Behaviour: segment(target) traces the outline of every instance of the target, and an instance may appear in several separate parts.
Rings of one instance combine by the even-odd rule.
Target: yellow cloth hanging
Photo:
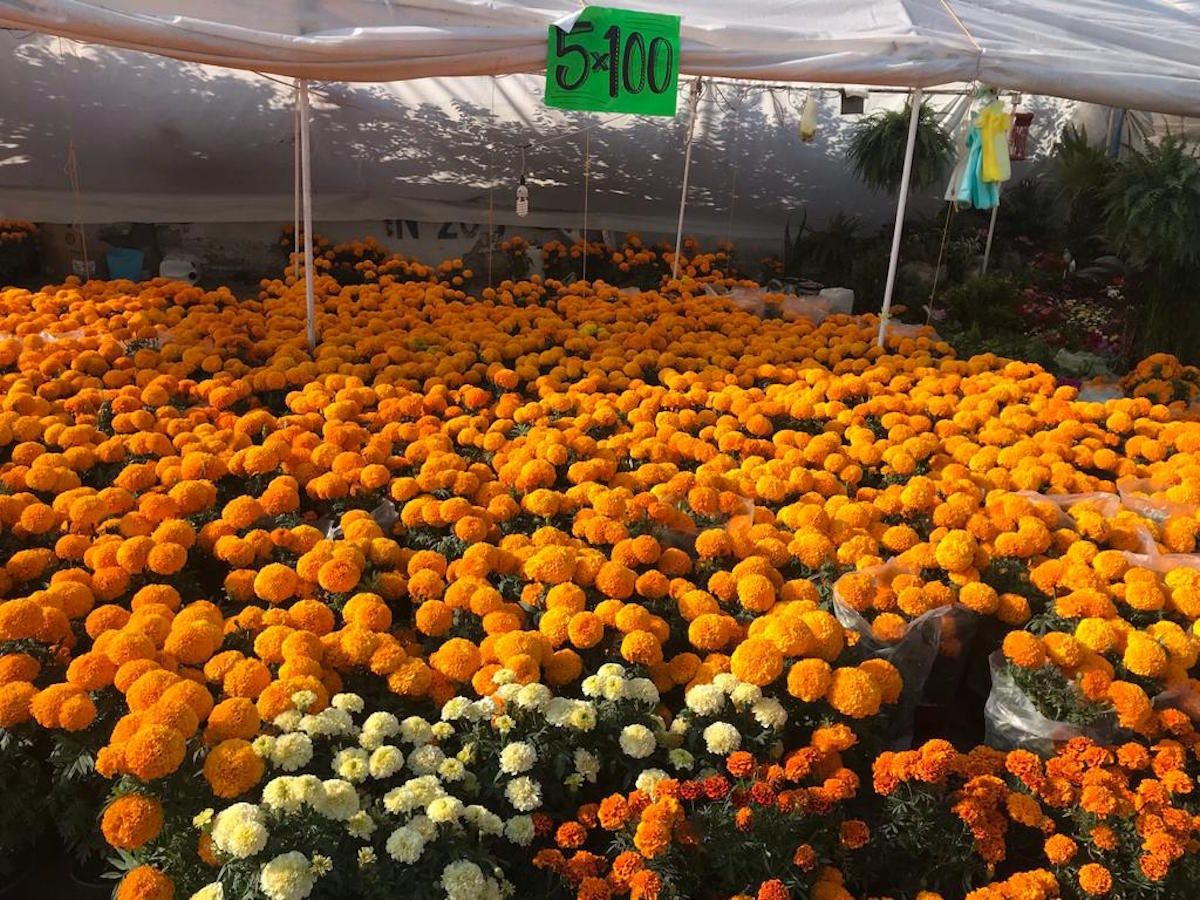
[[[1011,165],[1008,150],[1008,136],[1012,123],[1012,115],[1006,112],[1002,103],[997,100],[980,111],[977,117],[977,124],[980,130],[982,147],[981,177],[984,182],[1003,182],[1011,179]]]

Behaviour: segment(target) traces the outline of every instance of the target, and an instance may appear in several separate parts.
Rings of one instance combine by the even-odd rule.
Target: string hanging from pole
[[[942,264],[948,241],[948,237],[951,219],[956,210],[955,203],[947,203],[947,209],[939,251],[933,277],[929,300],[926,309],[926,324],[928,325],[932,320],[935,298]]]

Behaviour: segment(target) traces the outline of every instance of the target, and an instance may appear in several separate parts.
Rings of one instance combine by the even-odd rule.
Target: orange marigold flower
[[[255,753],[250,743],[242,739],[226,739],[211,750],[204,763],[203,773],[215,796],[228,799],[241,795],[259,782],[265,771],[263,760]]]
[[[175,892],[174,884],[171,879],[157,869],[147,865],[141,865],[128,871],[116,891],[115,900],[173,900]]]
[[[1110,871],[1102,865],[1095,863],[1089,863],[1082,866],[1079,871],[1079,886],[1082,891],[1091,896],[1103,896],[1111,890],[1113,885],[1113,880]]]
[[[145,795],[133,793],[124,795],[116,799],[105,808],[101,822],[102,833],[111,847],[124,850],[134,850],[155,839],[162,828],[164,820],[162,805],[155,799]]]

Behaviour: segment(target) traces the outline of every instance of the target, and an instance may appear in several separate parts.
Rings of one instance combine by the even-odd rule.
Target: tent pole
[[[992,208],[983,258],[980,271],[981,276],[986,274],[988,269],[994,234],[998,214],[999,204]]]
[[[898,260],[911,177],[917,132],[923,100],[923,90],[918,87],[913,90],[910,98],[911,112],[901,181],[888,272],[880,318],[878,341],[880,347],[884,346],[898,266]]]
[[[678,280],[679,274],[683,227],[688,189],[692,151],[698,104],[702,86],[701,79],[697,78],[693,83],[689,100],[689,119],[687,129],[686,145],[683,178],[680,201],[672,276],[673,280]]]
[[[310,353],[315,351],[317,341],[315,315],[313,246],[312,229],[311,154],[308,92],[306,79],[299,80],[298,107],[300,126],[302,204],[303,208],[305,288],[307,337]]]
[[[301,151],[300,120],[298,99],[299,83],[297,78],[296,85],[297,104],[293,116],[294,170],[293,238],[293,261],[292,272],[294,279],[298,282],[300,275],[300,236],[301,204]]]

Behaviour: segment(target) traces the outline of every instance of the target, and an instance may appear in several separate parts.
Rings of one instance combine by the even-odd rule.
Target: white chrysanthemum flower
[[[432,726],[427,720],[418,716],[409,716],[400,723],[400,732],[401,740],[416,745],[422,745],[431,743],[433,739]]]
[[[329,873],[333,868],[333,863],[330,857],[320,854],[314,854],[311,861],[311,872],[317,879]]]
[[[298,729],[303,715],[298,710],[292,709],[288,709],[278,715],[272,720],[272,724],[282,732],[291,732]]]
[[[731,700],[735,705],[739,707],[756,703],[762,698],[762,691],[758,686],[745,682],[740,682],[729,694]]]
[[[627,697],[639,703],[649,706],[657,705],[660,699],[660,695],[652,680],[645,678],[637,678],[629,681],[626,686],[626,693]]]
[[[440,721],[433,724],[431,728],[432,734],[436,741],[443,742],[447,740],[455,734],[455,729],[449,722]]]
[[[402,769],[405,763],[405,757],[399,748],[393,745],[383,745],[374,750],[370,755],[368,761],[369,774],[375,779],[384,779],[390,777]]]
[[[627,683],[624,678],[616,676],[600,676],[600,691],[603,698],[614,702],[626,698],[626,687]]]
[[[672,721],[668,731],[669,735],[684,736],[690,729],[690,724],[687,716],[676,716]]]
[[[479,866],[471,861],[459,860],[448,864],[443,870],[440,883],[447,896],[447,900],[478,900],[485,895],[488,881]]]
[[[436,797],[445,796],[445,791],[436,776],[424,776],[411,779],[403,785],[393,789],[384,795],[383,803],[386,810],[397,815],[410,813],[417,808],[423,808]]]
[[[370,837],[377,828],[375,821],[367,811],[363,810],[359,810],[350,817],[346,823],[347,832],[353,837],[364,840]]]
[[[523,686],[518,682],[513,681],[499,686],[494,695],[501,701],[506,704],[514,702],[516,697],[520,692]]]
[[[596,674],[602,678],[611,677],[624,678],[626,674],[626,668],[620,664],[609,662],[601,665],[597,670]]]
[[[523,847],[528,846],[532,841],[535,835],[535,828],[532,817],[525,815],[519,815],[508,819],[504,826],[504,835],[510,842]]]
[[[499,686],[510,684],[518,680],[517,675],[513,670],[506,668],[500,668],[493,674],[492,679],[493,683]]]
[[[457,782],[462,780],[466,773],[466,767],[458,758],[447,758],[439,765],[437,773],[442,780],[449,782]]]
[[[331,735],[342,735],[357,734],[357,729],[349,712],[332,707],[328,707],[317,715],[323,724],[323,733]]]
[[[275,737],[268,735],[259,735],[254,740],[251,745],[252,750],[260,759],[269,760],[273,754],[276,741]]]
[[[601,680],[597,675],[593,674],[584,678],[580,685],[583,695],[590,698],[598,698],[601,694]]]
[[[456,822],[462,814],[465,805],[458,798],[451,796],[435,798],[426,808],[426,814],[435,824],[446,824]]]
[[[707,716],[718,715],[725,705],[726,699],[725,693],[715,684],[704,684],[695,686],[687,692],[685,699],[687,707],[698,715]]]
[[[424,852],[426,840],[416,829],[406,825],[394,830],[385,843],[385,850],[391,858],[403,864],[410,865],[416,863]]]
[[[271,763],[286,772],[293,772],[305,767],[313,758],[313,746],[312,741],[308,735],[298,732],[293,732],[281,736],[275,740],[271,753]]]
[[[311,870],[311,863],[305,855],[297,851],[290,851],[277,856],[264,865],[260,872],[259,887],[270,900],[301,900],[311,893],[315,885],[315,879]]]
[[[478,804],[473,804],[466,807],[464,811],[464,819],[483,835],[498,835],[502,833],[504,824],[500,817]]]
[[[203,810],[196,814],[192,820],[193,828],[202,829],[214,818],[215,812],[211,807]]]
[[[476,755],[476,746],[475,742],[466,742],[454,757],[465,765],[468,765],[475,761]]]
[[[715,675],[713,679],[712,684],[727,694],[731,693],[738,685],[742,683],[737,677],[727,672],[723,672]]]
[[[754,703],[751,708],[751,712],[755,719],[762,727],[777,730],[784,728],[788,719],[787,711],[779,701],[773,698],[764,698]]]
[[[568,718],[568,725],[577,732],[589,732],[595,727],[597,720],[596,709],[592,703],[585,701],[577,701],[573,707]]]
[[[506,713],[497,717],[493,723],[494,728],[502,735],[506,734],[514,728],[516,724],[514,719]]]
[[[310,773],[294,777],[293,789],[303,802],[315,808],[318,802],[323,801],[325,790],[325,784],[316,776]]]
[[[369,866],[373,864],[377,861],[377,856],[375,850],[369,846],[363,846],[357,852],[357,862],[360,868]]]
[[[468,698],[458,695],[447,701],[443,706],[441,713],[442,720],[449,722],[455,721],[466,716],[471,705],[471,701]]]
[[[651,794],[658,783],[669,778],[669,774],[660,769],[653,768],[646,770],[640,774],[636,780],[635,785],[637,789],[646,793]]]
[[[620,735],[619,742],[621,748],[624,753],[634,759],[641,759],[651,755],[656,750],[656,741],[652,732],[646,726],[639,724],[632,724],[624,727]]]
[[[370,771],[368,753],[363,749],[355,747],[341,749],[334,757],[331,764],[333,772],[341,778],[353,783],[358,783],[365,781]]]
[[[425,775],[435,773],[445,756],[442,750],[433,744],[422,744],[410,753],[407,760],[408,767],[418,775]]]
[[[363,699],[360,695],[353,693],[338,693],[329,701],[334,708],[353,714],[361,713],[365,707],[365,703]]]
[[[706,727],[703,732],[703,737],[708,751],[715,754],[724,756],[738,749],[741,741],[741,735],[733,725],[725,722],[715,722]]]
[[[213,822],[211,837],[216,847],[223,852],[239,859],[245,859],[258,853],[266,846],[269,834],[264,822],[261,809],[257,805],[246,803],[238,803],[227,808],[216,815]]]
[[[264,786],[262,793],[262,803],[272,811],[290,814],[297,812],[304,802],[296,789],[296,779],[291,776],[280,776],[273,779]]]
[[[300,690],[293,693],[290,699],[295,708],[302,713],[307,713],[317,701],[317,696],[315,692],[308,690]]]
[[[489,695],[473,702],[468,709],[466,715],[469,720],[474,721],[479,721],[490,719],[495,713],[497,708],[496,703]]]
[[[515,809],[520,812],[530,812],[538,808],[541,804],[542,798],[540,784],[535,780],[527,776],[522,776],[511,781],[506,787],[505,796]]]
[[[318,715],[306,714],[301,717],[298,727],[298,730],[312,737],[321,736],[331,736],[333,732],[331,727],[332,723],[327,719]]]
[[[548,687],[538,682],[534,682],[521,687],[515,698],[515,702],[518,707],[524,709],[542,711],[553,697]]]
[[[224,900],[225,896],[224,888],[222,883],[218,881],[208,884],[192,894],[189,900]]]
[[[328,779],[323,782],[324,790],[324,796],[318,799],[314,806],[316,811],[327,818],[344,822],[359,810],[359,800],[357,792],[353,785],[346,781],[338,779]]]
[[[557,727],[566,727],[576,701],[560,697],[555,697],[548,704],[544,714],[549,723]]]
[[[509,775],[518,775],[527,771],[536,764],[538,757],[534,746],[526,742],[519,742],[508,743],[501,751],[499,758],[500,770]]]
[[[670,751],[668,755],[668,760],[672,767],[678,770],[688,770],[692,768],[695,761],[693,755],[689,752],[681,748],[677,748]]]
[[[594,783],[597,779],[600,769],[600,761],[595,755],[584,749],[580,748],[574,752],[574,765],[577,773],[588,781]]]
[[[424,837],[427,842],[437,837],[438,833],[437,825],[426,815],[422,813],[412,817],[407,825],[417,830]]]
[[[387,741],[387,739],[399,733],[400,729],[400,724],[396,716],[389,712],[377,711],[369,715],[363,722],[360,737],[360,745],[369,750],[373,750]]]

